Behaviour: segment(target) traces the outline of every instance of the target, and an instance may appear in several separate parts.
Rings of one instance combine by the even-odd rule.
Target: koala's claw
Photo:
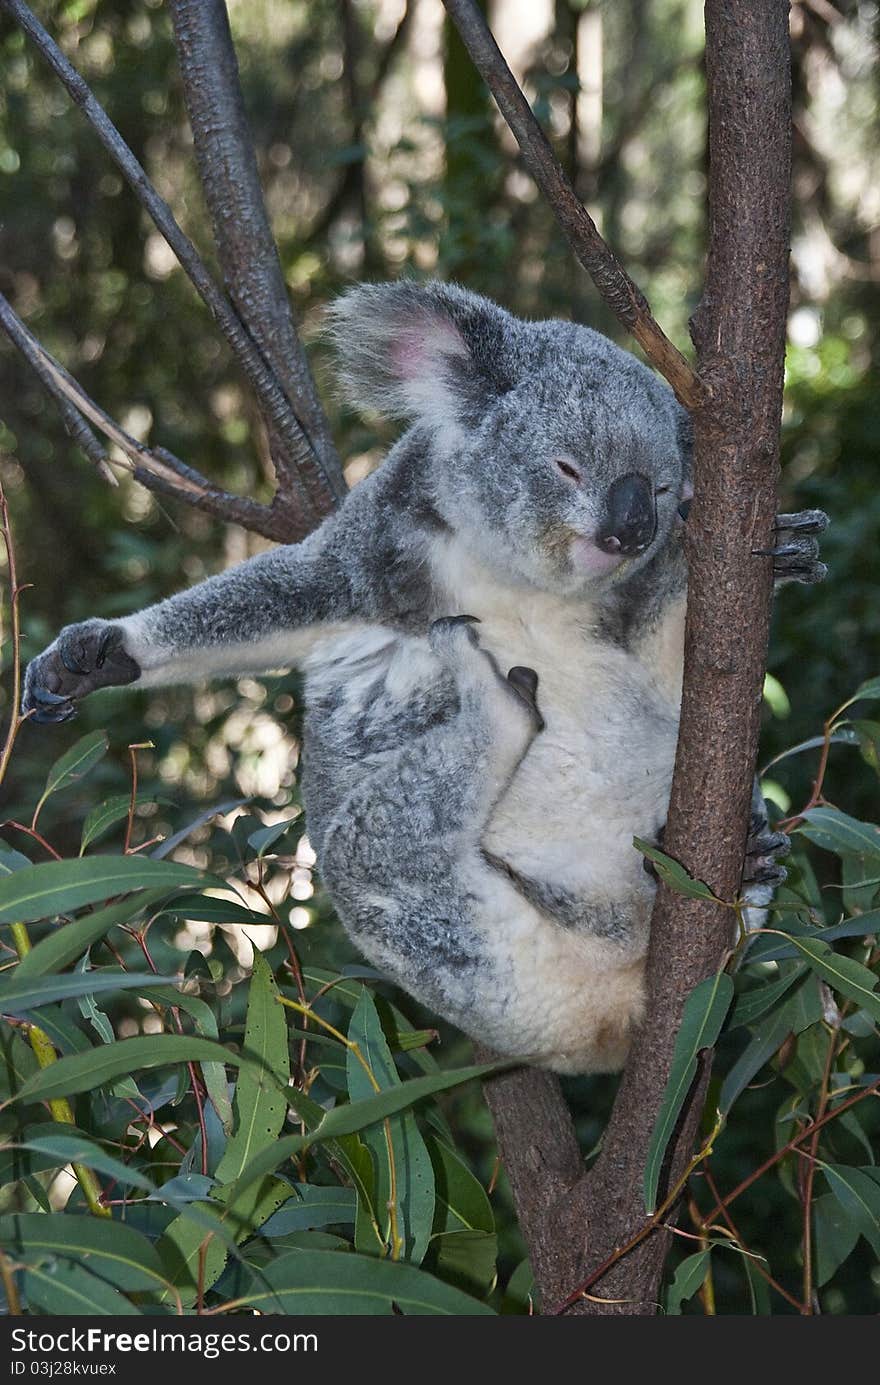
[[[773,558],[775,581],[779,584],[789,581],[796,581],[809,584],[824,580],[827,573],[827,566],[819,560],[819,543],[816,536],[824,532],[828,525],[828,516],[822,510],[806,510],[802,512],[779,514],[773,523],[778,542],[772,548],[753,551],[756,556],[769,556]]]
[[[122,631],[118,626],[95,620],[63,629],[54,644],[32,661],[27,670],[21,711],[37,724],[62,723],[76,715],[76,701],[101,687],[131,683],[140,676],[141,668],[125,650]]]
[[[61,723],[72,719],[76,714],[76,709],[70,699],[42,688],[35,688],[31,694],[31,702],[37,705],[31,710],[30,719],[38,724],[46,724]]]
[[[789,853],[791,845],[790,838],[784,833],[771,831],[765,818],[753,814],[746,849],[746,854],[743,872],[743,885],[757,884],[778,885],[787,879],[787,869],[778,863],[778,858]]]
[[[478,638],[472,626],[479,623],[478,618],[465,614],[438,618],[431,623],[429,630],[429,642],[436,653],[443,655],[454,649],[459,641],[463,640],[472,647],[478,647]]]
[[[543,731],[546,725],[537,704],[538,675],[534,669],[526,666],[514,666],[508,672],[507,681],[517,694],[528,706],[533,718],[537,731]]]

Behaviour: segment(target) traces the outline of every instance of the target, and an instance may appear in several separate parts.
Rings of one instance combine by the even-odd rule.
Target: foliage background
[[[351,279],[428,273],[459,280],[525,314],[569,316],[621,337],[541,206],[460,47],[445,30],[439,0],[411,0],[405,24],[399,0],[234,0],[229,9],[281,261],[352,482],[377,464],[393,436],[386,426],[352,417],[338,406],[319,334],[321,306]],[[879,668],[880,397],[875,384],[880,344],[880,82],[877,4],[803,0],[792,11],[796,119],[793,275],[782,508],[822,506],[834,519],[822,548],[832,576],[822,588],[785,591],[778,605],[769,667],[779,684],[768,703],[764,762],[820,731],[826,716]],[[0,287],[43,342],[132,434],[166,446],[233,491],[271,495],[267,450],[245,389],[188,282],[69,102],[16,30],[0,25]],[[493,7],[494,26],[598,222],[674,339],[684,342],[701,281],[705,195],[701,8],[691,0],[504,2]],[[64,622],[135,609],[254,551],[260,541],[180,507],[170,509],[125,478],[111,491],[74,448],[28,367],[0,345],[0,475],[12,509],[23,582],[24,657],[38,652]],[[297,681],[291,677],[198,689],[95,695],[72,728],[24,729],[3,793],[3,818],[28,820],[50,764],[83,733],[109,726],[111,750],[87,778],[46,804],[41,829],[63,855],[75,854],[88,808],[128,786],[130,742],[153,741],[138,757],[141,786],[163,800],[140,811],[134,842],[178,830],[208,808],[244,797],[269,824],[296,812]],[[210,246],[165,8],[156,0],[64,0],[38,8],[202,251]],[[265,886],[273,905],[295,910],[296,942],[307,962],[336,968],[355,959],[311,879],[309,849],[301,843],[271,865]],[[782,1078],[747,1093],[712,1162],[719,1185],[731,1187],[768,1153]],[[799,1207],[784,1179],[762,1181],[739,1222],[745,1240],[797,1244]],[[864,1238],[821,1296],[830,1313],[877,1311],[880,1271]],[[487,1185],[495,1164],[489,1120],[474,1087],[445,1102],[463,1154]],[[877,776],[850,746],[833,748],[830,796],[856,818],[877,820]],[[250,949],[205,923],[192,937],[222,970],[231,1020],[243,1018]],[[233,812],[190,833],[174,859],[221,873],[234,868]],[[611,1079],[568,1082],[585,1151],[595,1146],[614,1086]],[[769,774],[783,814],[808,798],[816,752],[784,759]],[[523,1258],[501,1178],[492,1198],[501,1235],[501,1282]],[[718,1311],[749,1311],[734,1257],[717,1257]],[[268,919],[259,942],[276,968],[286,952],[264,902],[253,890],[248,902]],[[444,1029],[439,1052],[444,1067],[468,1061],[467,1045]],[[122,1034],[145,1024],[145,1009],[123,1000],[113,1018]],[[836,883],[834,860],[816,859],[820,885]],[[8,716],[9,676],[0,688],[0,716]],[[796,1284],[801,1270],[793,1257],[782,1280]],[[738,1045],[722,1041],[722,1067]]]

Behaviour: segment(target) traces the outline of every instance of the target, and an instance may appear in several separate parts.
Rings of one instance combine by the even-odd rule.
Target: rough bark
[[[772,585],[771,562],[752,553],[770,547],[775,512],[788,288],[790,143],[790,81],[787,0],[708,0],[706,10],[710,161],[710,242],[704,295],[692,323],[700,375],[711,384],[714,399],[694,417],[696,493],[687,528],[689,591],[681,728],[664,848],[724,899],[734,898],[741,875],[758,736]],[[699,980],[716,971],[731,940],[729,911],[660,889],[652,921],[648,967],[649,1007],[625,1072],[598,1162],[568,1204],[564,1234],[585,1234],[589,1267],[598,1265],[645,1223],[642,1174],[685,998]],[[650,1237],[595,1284],[590,1293],[626,1302],[611,1304],[583,1301],[576,1310],[588,1313],[651,1313],[656,1307],[667,1239],[662,1233]],[[668,1186],[683,1171],[694,1149],[708,1072],[704,1062],[668,1164]]]

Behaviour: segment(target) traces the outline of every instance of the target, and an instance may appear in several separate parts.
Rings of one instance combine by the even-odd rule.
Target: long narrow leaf
[[[685,1004],[664,1096],[650,1143],[644,1175],[645,1206],[649,1214],[654,1212],[661,1169],[668,1144],[696,1073],[699,1052],[715,1044],[731,1004],[734,992],[733,982],[727,973],[722,972],[697,984]]]

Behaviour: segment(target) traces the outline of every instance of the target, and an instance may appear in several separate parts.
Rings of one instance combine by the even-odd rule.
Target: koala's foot
[[[139,665],[125,652],[122,630],[110,622],[92,620],[66,627],[46,650],[31,661],[26,672],[21,711],[39,724],[64,722],[76,715],[76,702],[90,693],[104,687],[129,684],[142,674]]]
[[[774,524],[777,541],[773,548],[765,550],[754,550],[756,554],[773,557],[774,563],[774,579],[777,584],[792,581],[810,584],[822,581],[827,573],[827,566],[819,560],[819,542],[816,536],[824,532],[828,525],[828,516],[822,510],[806,510],[796,513],[777,515]]]
[[[786,868],[778,863],[778,858],[787,855],[790,850],[790,839],[786,834],[772,831],[764,813],[753,812],[751,819],[742,879],[743,888],[752,885],[775,886],[787,880]]]

